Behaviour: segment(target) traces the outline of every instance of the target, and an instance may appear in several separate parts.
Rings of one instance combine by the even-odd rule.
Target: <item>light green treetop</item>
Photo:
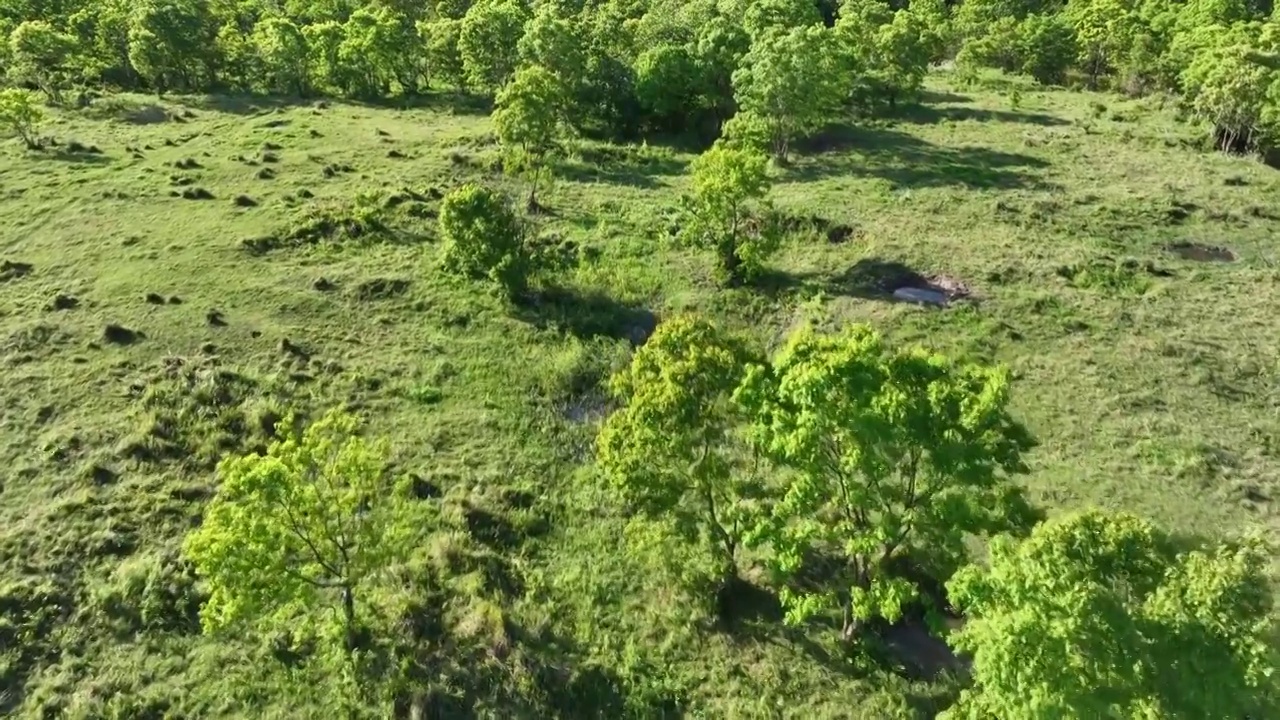
[[[710,559],[710,578],[722,582],[737,576],[737,555],[748,520],[749,499],[758,493],[758,481],[745,463],[751,455],[737,430],[741,415],[730,399],[752,358],[743,346],[708,322],[692,316],[678,316],[663,322],[644,346],[637,351],[630,366],[612,378],[612,391],[623,406],[607,419],[597,439],[597,457],[604,474],[630,502],[650,516],[665,519],[684,536],[702,542]]]
[[[710,248],[716,252],[722,281],[732,284],[747,281],[762,271],[766,259],[777,249],[780,237],[769,221],[771,209],[766,197],[770,188],[766,156],[753,150],[729,147],[719,142],[693,161],[689,168],[691,191],[684,199],[684,223],[681,230],[681,239],[688,244]]]
[[[9,72],[12,80],[30,82],[40,88],[52,103],[60,102],[62,93],[70,79],[69,65],[77,49],[75,38],[57,30],[48,23],[40,20],[33,20],[19,23],[8,38],[10,67]]]
[[[974,685],[944,717],[1019,720],[1050,718],[1207,718],[1274,717],[1274,655],[1268,644],[1272,629],[1267,549],[1255,539],[1179,554],[1169,535],[1133,515],[1092,510],[1063,516],[1039,525],[1023,542],[1004,536],[992,541],[988,567],[970,566],[958,573],[947,586],[952,600],[967,614],[967,625],[950,639],[956,649],[972,654]]]
[[[568,114],[570,102],[568,92],[560,78],[542,66],[522,66],[496,96],[493,118],[494,127],[503,153],[505,170],[525,173],[530,179],[529,209],[537,209],[537,188],[550,160],[562,147],[571,134]]]
[[[30,149],[36,149],[38,145],[35,133],[37,125],[44,116],[44,112],[36,95],[29,91],[17,88],[7,88],[0,91],[0,129],[17,136]]]
[[[390,571],[405,560],[412,547],[405,497],[396,490],[387,469],[388,452],[385,441],[369,441],[357,436],[357,419],[335,410],[300,432],[287,429],[265,454],[226,458],[219,466],[220,489],[207,508],[201,526],[187,536],[183,549],[209,587],[209,599],[200,612],[203,626],[209,633],[240,626],[260,631],[306,627],[336,640],[335,645],[349,654],[357,650],[359,633],[380,621]],[[285,419],[279,427],[289,428],[293,419]]]
[[[792,623],[836,608],[843,614],[844,638],[852,638],[859,622],[879,617],[895,621],[918,590],[889,569],[894,558],[913,548],[925,550],[940,566],[958,566],[965,556],[964,538],[1029,527],[1034,516],[1008,475],[1027,471],[1021,456],[1034,442],[1008,412],[1008,373],[1004,369],[958,364],[923,351],[889,352],[872,329],[858,325],[837,335],[824,335],[805,327],[794,335],[769,368],[753,368],[737,395],[753,417],[755,439],[762,451],[787,473],[784,494],[752,540],[772,547],[775,567],[784,577],[797,575],[812,552],[819,551],[840,557],[840,569],[824,588],[783,590],[782,598]]]

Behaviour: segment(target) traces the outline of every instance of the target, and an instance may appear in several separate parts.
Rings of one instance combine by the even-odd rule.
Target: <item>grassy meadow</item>
[[[310,717],[306,697],[252,675],[245,660],[261,648],[200,635],[193,580],[178,550],[216,485],[217,458],[262,447],[280,416],[346,404],[392,441],[397,469],[415,475],[425,502],[439,503],[448,528],[420,549],[423,566],[448,568],[448,586],[428,592],[444,631],[435,710],[443,717],[929,717],[945,705],[954,685],[906,638],[897,664],[872,672],[841,660],[830,628],[784,629],[766,598],[750,603],[730,633],[702,627],[666,573],[667,550],[626,551],[628,516],[594,480],[590,463],[595,426],[607,411],[602,384],[664,316],[696,310],[770,349],[808,316],[829,327],[869,322],[892,339],[1012,367],[1016,413],[1039,439],[1027,485],[1048,512],[1094,505],[1132,510],[1185,533],[1215,537],[1259,524],[1275,536],[1280,475],[1280,173],[1254,160],[1206,151],[1204,129],[1183,123],[1157,101],[1032,87],[1001,79],[968,88],[934,73],[920,106],[808,140],[775,175],[774,201],[801,221],[759,287],[723,290],[713,281],[713,258],[670,242],[675,207],[694,148],[584,143],[556,171],[533,232],[563,262],[540,279],[537,298],[511,309],[484,288],[441,272],[434,219],[440,193],[474,179],[523,190],[501,174],[486,113],[442,102],[409,108],[256,99],[115,97],[57,115],[42,131],[59,142],[41,153],[0,145],[0,658],[0,714],[22,717]],[[930,282],[961,296],[942,309],[892,301],[893,289]]]

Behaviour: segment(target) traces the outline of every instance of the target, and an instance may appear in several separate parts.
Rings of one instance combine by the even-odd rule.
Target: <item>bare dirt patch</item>
[[[1165,249],[1183,259],[1198,262],[1234,262],[1239,259],[1233,250],[1219,246],[1212,246],[1196,243],[1180,242],[1167,245]]]
[[[396,278],[376,278],[363,282],[355,289],[357,298],[364,301],[383,300],[392,298],[403,294],[408,291],[410,284],[408,280]]]
[[[848,294],[869,299],[891,299],[899,301],[944,306],[953,302],[973,297],[972,289],[966,282],[947,274],[925,274],[917,271],[900,262],[867,257],[857,263],[836,280],[836,285]]]
[[[905,621],[888,628],[883,634],[883,640],[894,655],[901,661],[912,676],[932,680],[948,674],[965,672],[969,666],[968,659],[958,655],[941,639],[933,635],[921,621]],[[948,624],[953,630],[960,625],[961,621],[948,618]]]
[[[145,337],[141,332],[116,324],[109,324],[104,328],[103,335],[103,339],[109,343],[119,345],[130,345]]]

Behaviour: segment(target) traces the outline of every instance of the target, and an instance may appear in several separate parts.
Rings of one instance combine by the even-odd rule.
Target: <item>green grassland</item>
[[[433,219],[439,194],[471,179],[521,189],[500,175],[486,114],[442,102],[409,108],[220,99],[117,97],[59,115],[44,129],[60,146],[31,153],[14,140],[0,145],[0,466],[0,712],[21,717],[307,717],[308,701],[248,672],[251,643],[200,635],[194,582],[178,556],[181,539],[216,486],[216,459],[261,447],[280,414],[347,404],[393,442],[397,469],[418,476],[425,502],[440,503],[446,529],[423,539],[422,567],[436,569],[423,613],[440,622],[437,711],[444,717],[928,717],[946,704],[954,683],[919,672],[917,656],[875,672],[840,661],[830,628],[783,629],[766,602],[746,603],[732,632],[704,627],[665,573],[667,549],[627,550],[626,516],[589,472],[595,425],[607,410],[601,384],[663,316],[697,310],[771,349],[808,315],[832,327],[869,322],[893,339],[1012,367],[1016,413],[1039,438],[1027,487],[1049,512],[1092,505],[1133,510],[1184,533],[1215,536],[1260,524],[1274,535],[1280,478],[1280,173],[1253,160],[1206,152],[1203,129],[1184,124],[1156,101],[1022,87],[1014,104],[1006,86],[959,87],[941,72],[930,77],[923,103],[894,118],[834,129],[806,143],[776,176],[774,200],[800,222],[759,287],[721,290],[710,257],[669,242],[689,151],[661,145],[611,146],[587,142],[558,168],[533,232],[563,262],[539,280],[537,299],[511,308],[484,288],[441,272]],[[887,294],[914,274],[962,285],[970,296],[941,309],[891,302]],[[1199,262],[1169,250],[1182,242],[1230,249],[1235,262]]]

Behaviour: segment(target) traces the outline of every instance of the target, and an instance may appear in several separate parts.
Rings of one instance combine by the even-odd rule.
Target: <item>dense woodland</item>
[[[1280,146],[1280,16],[1263,0],[1021,0],[913,1],[697,0],[353,2],[308,0],[0,0],[0,68],[10,88],[0,93],[0,121],[37,154],[44,145],[43,117],[54,108],[76,109],[118,91],[170,96],[241,94],[401,106],[434,101],[490,110],[503,172],[517,180],[521,203],[485,183],[469,183],[443,196],[437,222],[448,270],[521,307],[555,259],[527,242],[527,218],[545,212],[543,190],[576,140],[682,139],[699,146],[678,211],[676,242],[705,252],[724,287],[749,291],[765,273],[792,221],[770,202],[771,173],[830,125],[891,115],[919,100],[929,68],[948,63],[961,81],[996,68],[1043,84],[1170,99],[1218,151],[1266,156]],[[636,547],[661,547],[672,567],[672,584],[705,632],[725,632],[735,595],[763,585],[782,607],[779,625],[824,627],[852,665],[874,665],[876,634],[909,618],[920,619],[973,661],[945,718],[1264,718],[1277,711],[1270,549],[1261,537],[1219,539],[1197,546],[1134,515],[1093,510],[1049,517],[1019,487],[1037,442],[1009,411],[1012,378],[1007,368],[894,347],[868,326],[829,331],[802,326],[773,354],[696,314],[666,317],[608,382],[612,399],[584,479],[638,516]],[[269,448],[226,456],[216,469],[220,487],[182,547],[197,581],[153,591],[157,623],[176,605],[198,605],[202,632],[260,639],[269,647],[260,672],[309,687],[335,717],[438,712],[431,700],[449,665],[429,604],[448,604],[448,560],[424,570],[413,550],[425,529],[442,522],[412,479],[389,473],[390,440],[366,438],[355,415],[337,409],[306,422],[288,415],[273,419]],[[679,716],[677,706],[640,703],[613,711],[638,717]],[[0,693],[19,693],[7,672],[30,659],[0,661]],[[4,647],[26,642],[10,625],[0,624]]]
[[[9,82],[39,90],[50,103],[84,102],[83,93],[112,89],[170,92],[251,92],[294,95],[335,95],[366,100],[406,97],[445,89],[498,98],[498,105],[535,106],[549,131],[551,119],[577,131],[629,138],[645,130],[718,134],[767,145],[784,160],[789,142],[840,116],[894,104],[918,91],[929,64],[953,59],[959,68],[995,67],[1032,76],[1044,84],[1081,82],[1131,94],[1177,94],[1189,113],[1212,123],[1223,148],[1250,151],[1271,146],[1278,123],[1280,29],[1266,0],[1133,1],[971,0],[952,7],[941,0],[920,0],[901,8],[876,0],[816,4],[802,1],[657,3],[633,2],[527,3],[513,1],[468,3],[224,2],[169,0],[141,3],[26,3],[8,0],[0,11],[0,32],[10,40],[0,50],[0,66]]]

